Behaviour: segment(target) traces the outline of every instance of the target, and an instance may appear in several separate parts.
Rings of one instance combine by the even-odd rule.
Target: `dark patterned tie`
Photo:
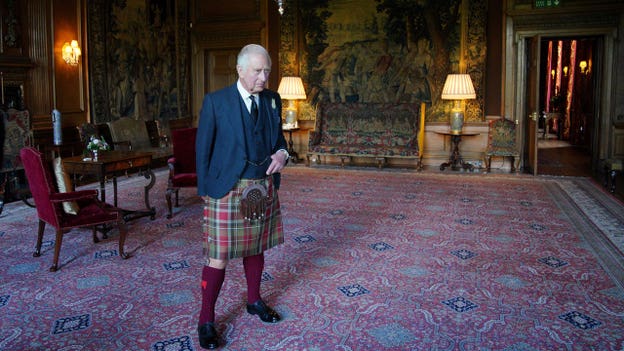
[[[258,115],[258,107],[255,100],[255,96],[254,95],[250,95],[251,103],[251,110],[250,112],[254,122],[257,121]]]

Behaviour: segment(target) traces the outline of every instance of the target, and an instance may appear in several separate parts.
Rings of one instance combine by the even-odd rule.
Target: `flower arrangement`
[[[92,151],[109,150],[110,148],[109,146],[104,139],[99,139],[93,136],[91,136],[88,144],[87,145],[87,150]]]

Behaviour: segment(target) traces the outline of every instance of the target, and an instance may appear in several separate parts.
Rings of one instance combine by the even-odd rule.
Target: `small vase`
[[[93,155],[92,160],[96,162],[98,161],[98,150],[93,150],[92,154],[93,152]]]

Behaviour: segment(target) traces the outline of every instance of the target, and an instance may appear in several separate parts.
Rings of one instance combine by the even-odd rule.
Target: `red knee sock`
[[[215,304],[224,280],[225,274],[225,269],[218,269],[207,266],[204,266],[202,273],[201,290],[202,288],[202,303],[199,320],[199,325],[215,321]]]
[[[247,282],[247,287],[248,303],[252,304],[256,302],[261,299],[260,292],[260,284],[262,276],[264,265],[264,257],[263,253],[260,254],[243,258],[243,262],[245,274]]]

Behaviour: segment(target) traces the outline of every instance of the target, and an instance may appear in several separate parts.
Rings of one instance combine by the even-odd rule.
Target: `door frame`
[[[598,36],[602,38],[602,48],[601,59],[595,61],[592,68],[595,74],[596,84],[595,88],[594,123],[595,128],[592,132],[591,159],[592,174],[600,173],[600,161],[608,157],[609,153],[611,134],[610,118],[615,112],[613,85],[614,74],[615,40],[617,33],[617,26],[606,26],[603,22],[587,28],[574,28],[568,23],[553,23],[553,17],[544,17],[542,21],[533,19],[528,25],[524,23],[525,19],[516,19],[509,17],[507,21],[506,37],[508,42],[505,54],[505,87],[511,87],[504,92],[504,110],[505,116],[510,116],[518,125],[519,148],[524,152],[529,149],[527,137],[528,133],[528,116],[531,111],[527,111],[527,74],[528,70],[527,47],[528,39],[535,37],[575,37]],[[521,169],[526,168],[524,162],[528,155],[524,154],[522,158]]]

